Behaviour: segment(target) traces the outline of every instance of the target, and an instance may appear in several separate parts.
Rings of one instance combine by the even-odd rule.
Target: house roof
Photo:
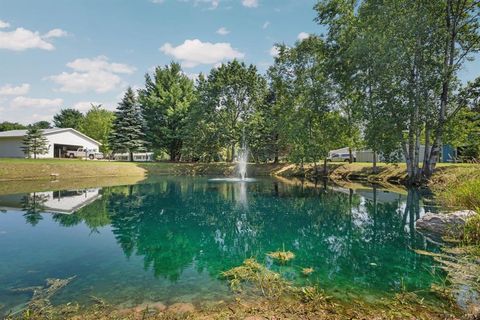
[[[42,129],[44,135],[49,135],[53,134],[67,131],[71,131],[91,141],[100,145],[102,145],[101,143],[76,130],[72,128],[53,128],[51,129]],[[23,137],[27,134],[27,130],[11,130],[9,131],[0,132],[0,138],[8,138]]]

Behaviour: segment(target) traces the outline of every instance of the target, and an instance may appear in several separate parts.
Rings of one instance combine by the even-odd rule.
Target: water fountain
[[[247,168],[248,154],[248,150],[244,144],[242,148],[238,153],[237,170],[239,174],[241,180],[244,181],[246,180]]]
[[[209,181],[240,182],[250,182],[255,181],[255,179],[247,177],[247,168],[249,153],[248,149],[245,144],[244,142],[241,147],[238,151],[238,153],[236,161],[236,166],[235,171],[237,175],[237,177],[231,178],[219,178],[209,179]]]

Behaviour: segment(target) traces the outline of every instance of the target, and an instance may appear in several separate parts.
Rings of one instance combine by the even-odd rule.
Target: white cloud
[[[74,108],[82,112],[86,112],[89,111],[92,105],[101,105],[102,107],[103,108],[107,110],[115,110],[115,107],[116,103],[104,103],[96,101],[81,101],[74,104],[73,107]]]
[[[11,27],[9,26],[11,25],[7,22],[0,20],[0,29],[5,28]]]
[[[310,35],[308,33],[304,32],[300,32],[297,37],[297,39],[301,41],[305,39],[309,38]]]
[[[3,85],[5,86],[0,87],[0,96],[13,96],[24,95],[28,93],[30,89],[30,84],[25,83],[18,86],[13,86],[9,84]]]
[[[57,98],[57,99],[35,98],[23,97],[25,96],[18,96],[20,97],[16,97],[10,102],[10,106],[13,108],[42,108],[57,107],[63,104],[63,99]]]
[[[230,33],[230,32],[227,28],[223,27],[219,28],[216,32],[217,34],[222,35],[226,35]]]
[[[127,74],[131,74],[137,71],[135,67],[120,63],[110,63],[108,57],[104,56],[98,56],[92,59],[87,58],[83,58],[77,59],[71,62],[66,65],[76,71],[89,72],[101,70],[114,73]]]
[[[66,72],[46,78],[60,85],[61,86],[59,90],[64,92],[79,93],[90,91],[94,91],[98,93],[104,93],[124,85],[123,82],[119,74],[132,74],[137,69],[126,64],[116,63],[110,63],[107,57],[103,56],[99,56],[92,59],[87,58],[77,59],[67,64],[68,67],[75,71],[70,73]]]
[[[35,48],[50,51],[55,49],[54,45],[50,41],[51,39],[66,36],[67,32],[60,29],[53,29],[42,35],[37,31],[32,31],[21,27],[11,31],[0,31],[0,49],[4,49],[16,51],[22,51]],[[9,24],[0,20],[0,28],[9,28]]]
[[[243,59],[245,55],[233,48],[230,43],[217,43],[203,42],[197,39],[192,40],[185,40],[184,43],[174,47],[169,43],[165,43],[160,49],[160,51],[167,55],[171,56],[178,60],[180,60],[183,66],[187,68],[191,68],[203,64],[215,64],[226,60],[237,59]]]
[[[273,57],[277,57],[279,54],[279,49],[275,46],[273,46],[269,51],[270,55]]]
[[[267,29],[270,25],[270,22],[268,21],[266,21],[262,26],[263,29]]]
[[[220,2],[220,0],[177,0],[178,2],[193,3],[195,7],[196,6],[200,4],[208,4],[210,5],[210,9],[215,9],[219,6]],[[165,3],[165,0],[150,0],[150,2],[157,4],[161,4]]]
[[[65,31],[61,29],[56,28],[51,30],[44,35],[43,36],[44,39],[48,39],[55,38],[64,37],[68,35],[69,34]]]
[[[242,5],[246,7],[253,8],[259,7],[258,6],[258,0],[242,0]]]
[[[220,0],[193,0],[194,5],[197,6],[198,4],[202,4],[202,3],[211,5],[210,6],[210,9],[215,9],[219,6]],[[184,2],[189,2],[189,0],[180,0]]]
[[[73,108],[78,110],[82,112],[84,112],[88,111],[91,107],[92,104],[97,105],[100,103],[93,101],[80,101],[82,102],[78,102],[73,105]]]

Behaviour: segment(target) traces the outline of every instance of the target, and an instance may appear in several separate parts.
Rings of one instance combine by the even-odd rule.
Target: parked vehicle
[[[327,157],[327,161],[334,162],[350,162],[350,154],[348,153],[332,153]],[[353,159],[354,163],[356,160],[356,156],[354,152],[353,154]]]
[[[87,158],[91,160],[98,159],[103,159],[104,157],[103,153],[101,153],[96,150],[89,150],[85,148],[78,148],[77,150],[71,151],[67,151],[67,154],[69,158]]]

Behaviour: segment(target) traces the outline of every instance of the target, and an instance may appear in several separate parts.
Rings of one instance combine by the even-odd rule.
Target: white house
[[[72,214],[98,199],[101,198],[100,189],[75,190],[53,191],[32,193],[26,194],[0,195],[0,210],[22,209],[26,201],[34,201],[29,199],[36,199],[38,206],[38,211],[51,213]]]
[[[72,128],[55,128],[51,129],[44,129],[43,133],[48,142],[48,152],[43,155],[36,155],[40,158],[61,158],[65,157],[68,151],[76,150],[79,148],[86,148],[86,149],[98,151],[101,143]],[[22,149],[22,141],[28,130],[12,130],[10,131],[0,132],[0,158],[24,158],[25,155]]]

